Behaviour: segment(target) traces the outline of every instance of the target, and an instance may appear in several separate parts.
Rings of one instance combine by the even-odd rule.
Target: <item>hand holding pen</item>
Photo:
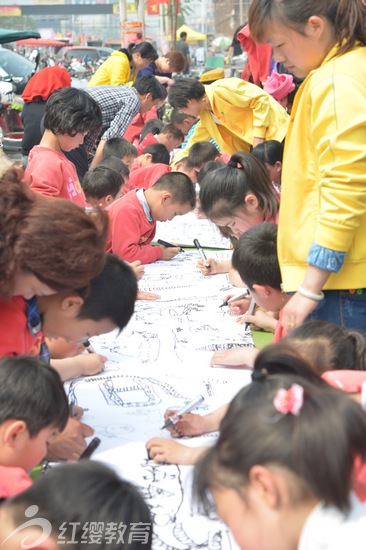
[[[199,242],[198,239],[194,239],[193,241],[194,245],[198,251],[199,253],[204,266],[207,270],[211,270],[211,266],[207,259],[207,258],[204,251]]]
[[[175,425],[180,419],[183,414],[188,413],[192,411],[204,401],[204,397],[201,395],[199,395],[193,399],[180,409],[172,413],[166,420],[164,424],[161,429],[166,429],[171,427]]]

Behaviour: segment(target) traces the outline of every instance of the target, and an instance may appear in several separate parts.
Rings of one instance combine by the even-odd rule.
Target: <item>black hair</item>
[[[137,79],[132,85],[137,91],[139,95],[151,94],[151,98],[154,100],[158,99],[163,100],[167,98],[167,92],[165,87],[152,75],[148,75]]]
[[[140,53],[141,57],[141,58],[151,60],[149,61],[154,61],[158,58],[158,54],[154,47],[148,42],[140,42],[142,43],[134,44],[130,44],[128,50],[130,54],[136,53]]]
[[[195,79],[191,78],[183,78],[183,77],[176,79],[170,89],[168,95],[168,101],[170,105],[174,108],[178,109],[187,107],[189,100],[200,100],[204,97],[205,93],[205,88],[203,84],[199,81]]]
[[[193,115],[183,113],[177,109],[173,108],[170,117],[170,122],[173,124],[181,124],[183,123],[185,119],[190,118],[195,120],[198,118]]]
[[[54,135],[65,134],[70,136],[74,136],[78,133],[89,132],[100,130],[102,126],[102,115],[101,110],[97,102],[85,91],[77,88],[70,87],[66,87],[57,90],[50,96],[46,103],[44,119],[44,128],[51,131]]]
[[[0,359],[0,424],[10,419],[25,421],[30,437],[35,437],[42,430],[47,427],[53,426],[62,432],[68,420],[69,410],[67,399],[61,379],[58,373],[45,362],[38,357],[19,355],[19,356]]]
[[[158,190],[162,190],[171,192],[173,201],[181,205],[189,203],[193,210],[196,203],[196,194],[195,187],[190,178],[182,172],[177,171],[164,174],[154,183],[151,189]]]
[[[126,139],[122,137],[114,137],[106,140],[104,146],[102,154],[102,160],[106,159],[107,157],[114,156],[122,159],[122,157],[132,155],[136,157],[138,153],[136,148]]]
[[[160,163],[169,165],[170,161],[170,155],[168,150],[165,145],[159,143],[155,143],[150,145],[145,148],[142,154],[151,154],[151,159],[153,164]]]
[[[260,364],[259,375],[253,376],[253,382],[241,390],[233,400],[220,426],[220,436],[214,447],[210,449],[196,467],[193,485],[194,494],[207,510],[211,507],[210,490],[214,488],[227,487],[234,489],[245,498],[245,489],[249,482],[251,469],[255,465],[284,468],[293,474],[290,495],[294,501],[316,498],[344,512],[350,509],[350,494],[353,478],[355,457],[366,458],[366,416],[360,407],[343,392],[337,389],[295,374],[265,374],[271,356],[268,352],[264,361],[260,353],[255,362]],[[303,402],[300,406],[298,415],[290,413],[284,414],[275,407],[274,400],[280,390],[287,390],[294,387],[303,392]],[[299,365],[306,362],[296,358]],[[276,354],[275,346],[270,352]],[[290,355],[288,362],[293,360]]]
[[[180,34],[180,38],[188,37],[187,36],[187,32],[185,31],[181,31]]]
[[[121,173],[115,170],[99,164],[94,168],[88,171],[85,175],[81,184],[87,200],[88,198],[102,199],[108,195],[110,195],[114,198],[118,195],[124,182],[124,179]],[[127,170],[128,171],[127,165],[125,166]]]
[[[312,363],[315,370],[320,373],[330,370],[366,370],[366,340],[364,335],[353,329],[344,329],[330,322],[326,321],[313,320],[305,323],[296,328],[286,337],[286,341],[299,348],[306,354],[308,361]]]
[[[278,161],[282,163],[283,157],[283,152],[284,146],[283,142],[279,142],[276,140],[268,140],[257,145],[251,150],[251,154],[264,163],[274,166]]]
[[[197,175],[197,182],[201,185],[206,175],[211,172],[220,168],[222,168],[226,166],[224,162],[219,160],[211,160],[207,162],[206,162],[199,171]]]
[[[244,207],[244,201],[246,196],[251,193],[257,198],[259,207],[265,216],[275,217],[279,209],[278,199],[269,177],[268,173],[264,165],[250,153],[242,152],[233,154],[226,166],[210,173],[204,178],[204,185],[200,192],[200,197],[201,207],[206,216],[210,219],[215,219],[225,217],[232,217],[236,209]]]
[[[220,154],[220,153],[216,146],[212,143],[208,141],[198,141],[193,144],[189,150],[188,157],[195,167],[196,168],[201,169],[205,163],[215,160]]]
[[[304,28],[310,17],[315,15],[325,18],[331,25],[334,31],[335,38],[340,46],[335,55],[349,51],[358,40],[364,45],[366,44],[366,13],[364,0],[324,0],[320,2],[316,0],[309,0],[305,2],[301,0],[254,0],[251,4],[249,11],[249,25],[253,39],[258,42],[263,41],[263,33],[266,27],[274,22],[279,22],[303,35]]]
[[[160,131],[160,133],[165,135],[170,134],[176,139],[181,139],[183,142],[184,138],[184,135],[182,131],[171,123],[167,123],[169,124],[164,125]]]
[[[144,125],[140,133],[139,144],[145,138],[147,134],[151,133],[156,134],[160,133],[164,125],[163,121],[157,118],[155,118],[148,120]]]
[[[263,223],[254,226],[243,233],[238,240],[235,246],[232,258],[232,267],[237,270],[241,278],[245,283],[249,289],[253,289],[253,284],[266,285],[281,291],[281,275],[277,251],[277,225],[272,223]]]
[[[121,175],[124,180],[122,184],[126,182],[129,177],[130,171],[128,167],[119,157],[115,156],[108,156],[101,161],[96,167],[103,167],[108,168],[117,172]]]
[[[17,527],[23,524],[26,518],[25,511],[32,505],[38,507],[37,517],[46,519],[52,526],[52,535],[60,541],[60,526],[62,525],[62,540],[77,550],[81,550],[86,547],[90,550],[151,550],[152,536],[152,518],[148,507],[138,489],[130,482],[122,479],[110,468],[98,461],[81,461],[76,463],[65,464],[50,470],[47,475],[38,477],[31,487],[6,502],[4,506]],[[100,538],[93,533],[92,522],[102,523],[103,529]],[[115,537],[107,538],[105,528],[109,525],[116,525]],[[121,540],[119,536],[125,525],[127,528]]]
[[[106,260],[105,265],[101,273],[92,279],[88,288],[79,290],[80,293],[84,300],[77,317],[80,319],[87,319],[98,321],[105,319],[109,319],[121,330],[127,325],[134,311],[134,307],[137,295],[137,281],[133,270],[127,263],[113,254],[106,254]]]

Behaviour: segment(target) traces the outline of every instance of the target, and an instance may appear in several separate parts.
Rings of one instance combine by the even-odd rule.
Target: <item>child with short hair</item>
[[[252,383],[241,390],[231,404],[221,424],[219,439],[196,466],[193,485],[196,498],[205,505],[206,513],[212,506],[212,497],[218,514],[231,530],[239,546],[248,550],[300,550],[321,548],[325,550],[363,549],[365,545],[364,535],[366,527],[366,504],[360,502],[352,490],[355,456],[363,462],[366,458],[366,416],[359,406],[345,394],[334,388],[321,386],[294,375],[266,375],[266,364],[263,360],[262,370],[253,377]]]
[[[47,453],[47,444],[52,438],[56,432],[61,431],[65,428],[69,414],[69,408],[66,395],[59,374],[39,358],[21,355],[17,357],[6,358],[0,360],[0,466],[22,467],[27,473],[40,463]]]
[[[123,162],[130,168],[138,154],[136,148],[126,139],[122,137],[113,137],[106,140],[105,143],[102,154],[102,161],[109,157],[113,156],[117,157]]]
[[[0,545],[9,550],[19,550],[27,541],[27,547],[48,550],[70,545],[77,550],[87,547],[91,550],[151,550],[153,531],[153,521],[148,507],[138,489],[131,483],[123,479],[111,469],[102,463],[93,460],[89,461],[84,460],[73,464],[60,465],[56,468],[51,468],[47,475],[39,476],[28,490],[5,502],[0,509]],[[25,519],[32,506],[38,515],[25,524]],[[45,525],[50,528],[48,534],[40,526]],[[96,525],[104,527],[100,533],[96,531]],[[36,544],[42,536],[42,545]]]
[[[128,167],[121,162],[123,169],[124,175],[119,171],[114,170],[104,165],[100,164],[86,173],[83,179],[82,186],[87,203],[92,206],[97,206],[104,208],[110,204],[121,195],[122,188],[128,179],[129,173]],[[117,157],[108,157],[110,158],[114,158],[118,161]]]
[[[157,134],[149,133],[142,139],[137,147],[138,154],[142,154],[150,144],[159,143],[164,144],[167,149],[170,152],[179,147],[182,143],[184,139],[184,135],[180,129],[175,127],[173,124],[166,124]]]
[[[83,143],[85,135],[91,131],[96,131],[102,127],[102,116],[100,108],[94,99],[85,90],[67,87],[55,91],[47,101],[45,110],[44,123],[45,131],[39,145],[34,147],[29,154],[25,176],[33,190],[44,195],[60,197],[68,199],[80,206],[85,206],[85,198],[78,177],[75,165],[66,158],[63,151],[71,151]]]
[[[150,244],[156,234],[156,221],[165,221],[173,219],[177,215],[182,215],[188,213],[194,208],[196,200],[195,188],[188,176],[179,172],[162,175],[155,184],[148,189],[133,190],[107,207],[110,218],[110,234],[106,251],[111,252],[128,261],[140,260],[144,264],[151,263],[158,260],[169,260],[178,254],[180,247],[151,246]]]
[[[158,163],[169,165],[170,161],[170,155],[165,145],[161,143],[154,143],[145,148],[145,149],[135,160],[132,167],[131,172],[139,168],[152,165]]]

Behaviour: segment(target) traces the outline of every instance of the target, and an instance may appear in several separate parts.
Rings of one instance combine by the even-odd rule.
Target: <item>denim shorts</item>
[[[332,322],[343,328],[352,328],[366,334],[366,288],[353,291],[343,290],[334,290],[324,291],[325,298],[321,301],[313,312],[306,320],[322,320]]]

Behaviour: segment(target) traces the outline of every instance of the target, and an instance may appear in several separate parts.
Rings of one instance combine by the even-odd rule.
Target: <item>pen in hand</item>
[[[206,269],[210,270],[211,268],[212,267],[208,264],[207,263],[207,258],[197,238],[193,240],[194,245],[198,251],[200,255]]]
[[[82,343],[88,353],[95,353],[95,351],[92,347],[90,342],[87,338],[85,341],[84,339]]]
[[[161,239],[158,239],[157,242],[158,244],[166,247],[170,247],[179,248],[180,253],[181,252],[185,252],[182,248],[175,244],[170,243]]]
[[[239,294],[231,297],[227,300],[226,300],[219,306],[220,308],[226,306],[227,306],[233,302],[240,300],[248,296],[249,294],[249,290],[246,288]]]
[[[204,401],[204,397],[201,395],[199,395],[167,419],[164,425],[161,429],[165,429],[171,426],[176,423],[183,414],[191,412],[194,409]]]
[[[253,298],[252,297],[247,313],[247,315],[253,315],[255,308],[256,304]],[[250,322],[246,322],[245,325],[244,330],[246,331],[250,325]]]

